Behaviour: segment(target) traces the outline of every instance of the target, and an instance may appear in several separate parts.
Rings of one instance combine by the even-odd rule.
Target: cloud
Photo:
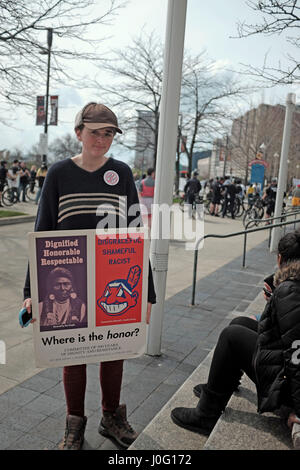
[[[59,96],[60,105],[63,107],[74,106],[74,105],[79,106],[77,107],[83,106],[83,99],[76,89],[69,87],[63,87],[59,89],[58,88],[57,93]]]

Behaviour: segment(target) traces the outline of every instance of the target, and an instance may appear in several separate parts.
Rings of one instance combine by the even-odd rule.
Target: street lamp
[[[44,129],[44,133],[47,137],[48,131],[48,116],[49,98],[49,94],[50,72],[50,67],[51,51],[53,35],[53,28],[47,28],[47,41],[48,49],[46,50],[41,51],[41,54],[47,54],[48,56],[47,72],[46,93],[45,115]],[[42,161],[45,165],[47,162],[47,154],[43,154],[42,159]]]
[[[265,146],[264,141],[259,147],[259,148],[264,154],[264,152],[266,148],[266,144]]]

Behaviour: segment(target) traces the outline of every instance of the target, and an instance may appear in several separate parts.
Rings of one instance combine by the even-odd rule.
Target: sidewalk
[[[233,311],[237,314],[249,308],[260,292],[263,277],[273,271],[275,264],[275,255],[269,253],[267,246],[267,232],[258,232],[249,238],[246,269],[241,269],[242,237],[223,240],[208,239],[199,255],[196,307],[190,307],[193,258],[193,252],[186,252],[182,243],[170,242],[169,267],[162,339],[162,353],[160,357],[145,356],[125,362],[121,401],[126,403],[130,422],[140,433],[205,357],[216,343],[222,322]],[[0,449],[55,449],[63,434],[65,423],[65,403],[60,369],[36,370],[33,365],[32,334],[30,329],[19,329],[17,322],[17,315],[22,297],[22,289],[27,261],[27,232],[32,230],[33,222],[15,226],[1,226],[0,231],[0,253],[2,261],[0,271],[0,302],[1,316],[0,323],[1,339],[5,341],[7,348],[7,365],[0,365]],[[101,413],[98,374],[98,365],[89,365],[86,401],[86,412],[88,420],[84,449],[117,449],[112,442],[97,433],[97,428]],[[242,222],[208,217],[205,226],[205,233],[226,233],[242,230]]]

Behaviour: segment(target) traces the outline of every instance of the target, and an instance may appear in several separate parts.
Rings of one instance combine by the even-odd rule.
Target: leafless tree
[[[101,65],[101,69],[109,73],[112,82],[111,86],[105,86],[99,80],[94,87],[101,90],[101,96],[105,95],[107,100],[113,108],[117,108],[121,126],[126,138],[122,140],[122,144],[130,150],[138,150],[142,156],[145,152],[152,154],[154,165],[155,165],[157,146],[163,69],[163,47],[161,42],[154,33],[148,34],[142,34],[133,40],[132,44],[121,49],[112,51],[110,58]],[[136,133],[137,125],[137,110],[145,112],[139,114],[140,124],[145,137],[138,142]]]
[[[23,150],[17,147],[13,147],[9,152],[9,156],[8,160],[11,162],[12,162],[16,159],[19,160],[19,161],[24,159],[24,154]]]
[[[286,54],[287,66],[283,66],[279,61],[278,66],[267,66],[267,60],[268,58],[266,54],[264,67],[260,68],[254,67],[250,65],[245,65],[243,71],[266,81],[271,85],[299,83],[300,77],[299,51],[300,45],[299,33],[300,25],[300,5],[299,0],[250,0],[245,3],[253,10],[261,14],[261,19],[258,23],[250,24],[243,22],[238,22],[238,37],[243,38],[254,35],[262,34],[267,36],[274,35],[279,35],[285,38],[288,45],[293,47],[298,55],[294,57],[291,53]]]
[[[45,54],[48,50],[46,33],[49,28],[53,28],[53,44],[51,52],[51,81],[53,86],[59,83],[81,85],[77,78],[85,76],[83,63],[99,61],[102,57],[97,51],[103,39],[95,35],[94,26],[109,24],[117,13],[119,8],[124,4],[124,0],[101,0],[103,7],[101,15],[95,13],[95,7],[99,8],[99,0],[0,0],[0,53],[1,57],[0,70],[0,97],[2,109],[11,106],[35,105],[35,97],[38,89],[46,84],[47,58]],[[76,63],[76,68],[69,68]]]
[[[100,67],[111,74],[112,86],[105,86],[100,82],[96,83],[96,87],[100,90],[102,99],[104,93],[107,101],[118,110],[125,133],[121,143],[142,156],[147,149],[151,149],[154,167],[156,160],[163,73],[163,45],[154,33],[148,34],[142,33],[132,44],[121,49],[115,50],[109,60]],[[232,74],[228,76],[220,71],[215,63],[207,58],[204,52],[192,58],[186,54],[184,59],[181,104],[182,124],[179,128],[179,133],[186,136],[184,149],[191,168],[193,152],[201,146],[210,144],[224,125],[224,121],[229,115],[226,105],[232,97],[241,97],[246,90],[232,78]],[[137,128],[144,127],[144,137],[140,144]],[[136,165],[142,167],[142,162],[134,161]],[[138,111],[146,111],[145,115]],[[139,126],[136,125],[139,118]]]
[[[81,145],[74,135],[69,133],[61,137],[55,139],[49,147],[49,156],[51,161],[56,161],[61,160],[72,157],[81,152]]]
[[[237,100],[241,100],[249,92],[249,88],[241,83],[231,74],[229,74],[218,68],[217,64],[213,61],[207,58],[206,53],[204,52],[194,57],[185,56],[182,82],[181,111],[182,119],[181,134],[186,137],[183,141],[184,151],[188,160],[188,170],[190,174],[192,170],[192,159],[194,151],[206,149],[211,146],[212,142],[223,134],[225,129],[229,126],[235,114]]]

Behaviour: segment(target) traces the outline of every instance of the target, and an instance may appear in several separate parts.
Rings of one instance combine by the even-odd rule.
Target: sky
[[[208,57],[216,61],[220,69],[240,69],[242,64],[249,64],[262,68],[267,52],[268,56],[268,63],[275,65],[280,61],[285,63],[285,56],[289,50],[285,41],[279,36],[266,37],[261,35],[241,39],[237,38],[237,21],[244,21],[251,22],[259,20],[259,15],[251,11],[244,0],[212,0],[208,1],[194,0],[187,0],[187,11],[185,41],[185,49],[196,55],[205,49]],[[110,49],[122,48],[131,43],[132,39],[140,34],[142,27],[148,33],[155,31],[164,42],[167,16],[168,0],[129,0],[126,7],[122,8],[114,20],[112,25],[103,27],[103,36],[110,37],[102,43],[103,50],[109,54]],[[49,144],[57,137],[73,131],[73,123],[76,112],[87,102],[95,99],[90,90],[81,90],[69,87],[53,88],[50,80],[50,95],[59,95],[58,126],[48,126]],[[0,124],[0,150],[6,149],[19,148],[26,152],[39,141],[39,136],[43,131],[43,126],[35,126],[35,113],[17,109],[12,128]],[[287,93],[293,92],[298,94],[298,102],[300,89],[296,87],[287,87],[278,89],[270,88],[253,97],[252,103],[257,106],[262,101],[271,104],[284,103]],[[96,0],[95,11],[104,7],[101,0]],[[123,157],[125,161],[129,159],[130,155],[124,151]],[[37,95],[44,94],[45,90],[37,90]],[[35,104],[36,97],[32,97]],[[55,40],[52,47],[55,48]]]

